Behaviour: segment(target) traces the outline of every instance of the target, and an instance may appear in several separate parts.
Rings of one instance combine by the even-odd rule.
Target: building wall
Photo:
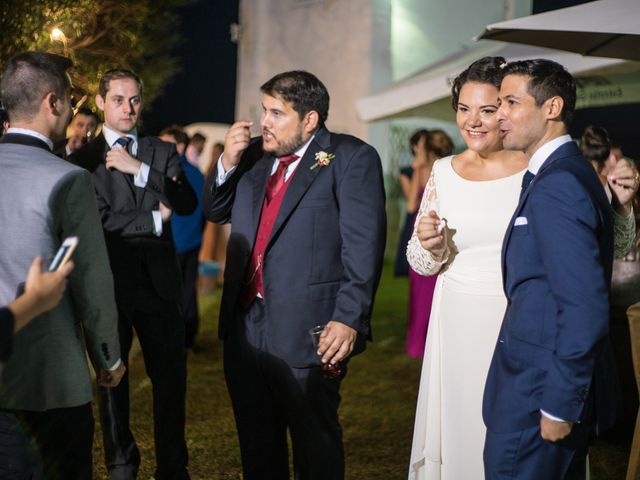
[[[242,30],[239,50],[236,119],[250,119],[258,123],[261,110],[259,86],[278,72],[296,69],[308,70],[316,75],[328,88],[331,98],[328,126],[333,131],[349,133],[365,139],[368,135],[367,125],[358,119],[355,109],[355,100],[375,88],[388,83],[388,32],[386,37],[375,34],[375,29],[390,23],[384,17],[384,8],[376,8],[377,4],[385,6],[389,1],[353,0],[242,0],[240,6],[240,22]],[[254,125],[253,132],[257,134],[260,130]],[[372,68],[374,63],[376,67],[375,77]]]
[[[469,47],[474,43],[473,38],[482,33],[486,25],[508,19],[531,14],[531,0],[395,0],[391,0],[392,7],[391,26],[391,57],[392,78],[395,82],[449,55]]]
[[[394,81],[407,76],[473,44],[473,37],[482,32],[486,24],[531,13],[531,0],[240,0],[240,30],[236,103],[236,118],[254,120],[253,134],[259,134],[260,99],[259,86],[278,72],[295,69],[305,69],[317,75],[328,88],[331,98],[328,127],[333,131],[353,134],[372,144],[379,152],[386,174],[388,222],[388,252],[393,252],[396,244],[398,223],[404,216],[404,209],[396,178],[399,165],[408,162],[407,137],[415,128],[443,128],[455,138],[458,133],[455,124],[425,119],[409,119],[391,122],[384,121],[367,124],[357,118],[355,100],[387,87]]]
[[[333,131],[353,134],[371,143],[379,152],[386,170],[395,166],[388,160],[398,154],[392,151],[389,122],[366,124],[358,119],[355,108],[356,99],[389,86],[393,81],[407,76],[449,55],[473,44],[473,37],[481,32],[486,24],[531,13],[531,0],[387,0],[240,0],[241,35],[239,45],[238,76],[236,100],[236,118],[254,120],[253,134],[259,134],[258,122],[261,110],[259,86],[278,72],[294,69],[305,69],[317,75],[327,85],[331,98],[328,126]],[[417,127],[435,127],[441,125],[428,119],[413,119]]]

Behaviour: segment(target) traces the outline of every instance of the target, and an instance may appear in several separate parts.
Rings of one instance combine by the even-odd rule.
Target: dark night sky
[[[234,120],[237,51],[237,45],[230,40],[230,24],[238,22],[238,0],[199,0],[194,4],[178,9],[177,12],[181,18],[180,28],[183,41],[175,50],[176,56],[181,59],[182,71],[177,74],[165,90],[164,94],[155,100],[152,105],[148,105],[143,115],[145,133],[155,135],[163,128],[173,123],[184,125],[196,122],[211,122],[230,123]]]
[[[569,7],[581,4],[588,3],[594,0],[533,0],[532,10],[532,14],[536,14],[541,13],[548,11]]]

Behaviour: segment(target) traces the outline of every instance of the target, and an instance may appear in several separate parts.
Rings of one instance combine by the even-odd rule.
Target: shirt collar
[[[308,141],[303,145],[293,154],[297,155],[300,159],[303,157],[307,150],[311,142],[315,137],[315,134],[310,137]]]
[[[106,142],[111,148],[118,139],[124,136],[131,138],[133,144],[131,148],[137,147],[137,139],[138,141],[137,130],[135,128],[127,134],[123,135],[115,130],[111,129],[105,124],[103,124],[102,130]]]
[[[286,169],[287,173],[293,172],[299,163],[306,152],[311,142],[314,138],[315,134],[310,137],[308,141],[292,154],[297,155],[298,159],[291,163]],[[279,163],[279,158],[277,158],[272,167],[271,174],[275,172]]]
[[[11,133],[28,135],[37,138],[42,141],[46,143],[51,151],[53,151],[54,145],[53,141],[49,138],[42,134],[36,131],[29,129],[22,128],[10,127],[6,133]]]
[[[558,148],[566,143],[572,141],[571,136],[567,134],[555,138],[542,145],[539,149],[535,151],[528,163],[528,170],[535,175],[539,170],[551,154]]]

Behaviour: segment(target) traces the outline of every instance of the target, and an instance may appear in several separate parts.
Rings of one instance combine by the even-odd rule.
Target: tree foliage
[[[36,50],[48,51],[69,56],[74,60],[75,66],[72,76],[74,83],[86,91],[91,102],[97,92],[98,82],[102,73],[110,68],[121,67],[134,69],[144,81],[145,103],[149,104],[160,94],[167,83],[180,69],[179,61],[172,55],[172,50],[179,41],[179,20],[174,10],[178,7],[194,1],[192,0],[0,0],[0,65],[21,51]],[[56,27],[65,35],[56,39],[51,33]]]

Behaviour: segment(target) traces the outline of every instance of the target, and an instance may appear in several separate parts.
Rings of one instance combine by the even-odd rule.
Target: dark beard
[[[270,152],[271,153],[278,158],[284,156],[292,154],[300,148],[307,141],[303,139],[302,133],[302,129],[298,128],[296,132],[296,135],[291,139],[278,144],[277,149]]]

